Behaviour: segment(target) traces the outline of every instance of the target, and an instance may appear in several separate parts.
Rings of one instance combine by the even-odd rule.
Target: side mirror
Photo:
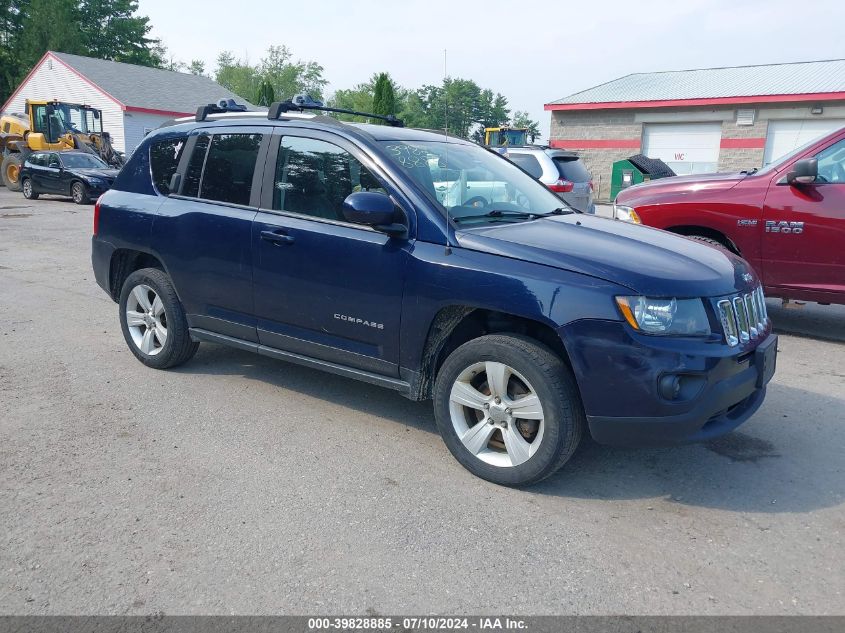
[[[404,224],[394,223],[395,213],[394,203],[389,196],[382,192],[352,192],[344,201],[342,211],[345,219],[350,222],[370,226],[389,235],[402,235],[407,231]]]
[[[792,169],[787,175],[786,180],[789,185],[796,185],[811,184],[816,181],[818,174],[818,162],[816,158],[811,158],[798,161],[794,164]]]

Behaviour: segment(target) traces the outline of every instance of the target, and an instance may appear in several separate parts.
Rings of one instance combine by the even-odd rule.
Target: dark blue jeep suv
[[[658,230],[574,212],[536,180],[504,158],[477,145],[437,133],[387,125],[349,124],[321,115],[275,107],[268,113],[198,113],[196,120],[177,122],[148,135],[95,208],[92,260],[97,282],[119,305],[119,318],[128,347],[143,364],[162,370],[188,361],[202,342],[224,344],[388,387],[416,400],[433,399],[436,422],[449,451],[472,473],[500,484],[522,485],[546,478],[570,458],[585,431],[604,444],[665,444],[701,440],[733,430],[758,410],[774,370],[777,350],[759,281],[747,262],[724,250]]]

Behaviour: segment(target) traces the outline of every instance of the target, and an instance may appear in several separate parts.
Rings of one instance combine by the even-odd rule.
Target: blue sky
[[[673,2],[594,0],[588,3],[565,0],[478,1],[474,0],[380,1],[373,0],[302,2],[255,0],[240,2],[220,0],[140,0],[140,12],[151,17],[155,36],[161,38],[176,60],[203,59],[210,70],[220,49],[257,61],[269,45],[286,44],[297,58],[319,61],[330,84],[328,92],[360,83],[377,71],[388,71],[402,86],[413,87],[441,81],[444,69],[443,50],[447,50],[448,74],[471,79],[508,97],[512,110],[527,110],[547,134],[550,119],[542,104],[632,72],[845,58],[845,41],[841,33],[845,18],[845,3],[840,0],[766,1],[681,0]]]

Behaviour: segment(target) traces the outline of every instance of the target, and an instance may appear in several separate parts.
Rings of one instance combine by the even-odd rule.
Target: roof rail
[[[283,114],[290,111],[296,111],[313,110],[353,115],[377,119],[382,120],[395,127],[404,127],[404,122],[393,115],[382,115],[339,108],[326,107],[319,101],[314,99],[308,95],[298,95],[286,101],[274,102],[270,105],[267,118],[271,120],[276,120]]]
[[[209,104],[199,107],[196,112],[195,119],[196,123],[205,121],[208,115],[211,114],[233,112],[247,112],[246,105],[237,103],[232,99],[221,99],[215,104]]]

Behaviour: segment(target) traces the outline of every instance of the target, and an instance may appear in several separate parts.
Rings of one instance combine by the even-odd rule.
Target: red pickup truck
[[[667,178],[631,187],[620,192],[614,203],[614,218],[667,230],[729,249],[751,263],[762,279],[767,295],[824,303],[845,303],[845,132],[845,128],[815,140],[760,170]]]

